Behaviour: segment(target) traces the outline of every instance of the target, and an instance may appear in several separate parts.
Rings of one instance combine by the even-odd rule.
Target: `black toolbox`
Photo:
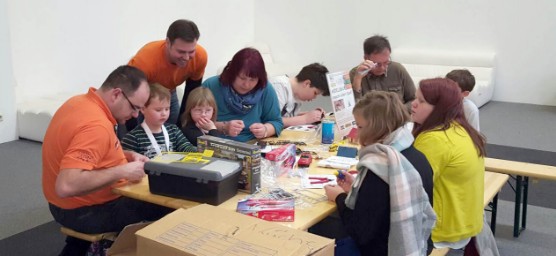
[[[167,162],[152,160],[146,163],[144,167],[145,171],[148,175],[150,193],[180,198],[213,205],[218,205],[237,194],[237,186],[238,180],[242,167],[241,162],[209,157],[202,157],[201,161],[179,161]]]

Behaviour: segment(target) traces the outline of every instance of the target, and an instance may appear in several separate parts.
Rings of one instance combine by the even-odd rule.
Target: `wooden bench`
[[[496,173],[494,172],[485,171],[484,184],[484,199],[483,203],[485,208],[489,206],[491,213],[491,223],[490,227],[494,235],[495,232],[496,220],[498,200],[498,194],[504,184],[508,181],[509,177],[507,174]],[[450,249],[448,248],[442,248],[440,249],[434,249],[429,256],[440,256],[447,255]]]
[[[552,166],[521,162],[489,158],[485,158],[485,167],[487,171],[507,174],[515,176],[515,197],[514,220],[514,229],[513,236],[518,237],[521,232],[526,228],[527,206],[528,188],[529,178],[532,178],[548,180],[556,180],[556,167]]]
[[[61,231],[63,234],[83,240],[91,242],[95,242],[103,240],[112,240],[112,241],[116,238],[117,234],[117,232],[112,232],[96,234],[89,234],[81,233],[71,229],[65,227],[61,227]]]

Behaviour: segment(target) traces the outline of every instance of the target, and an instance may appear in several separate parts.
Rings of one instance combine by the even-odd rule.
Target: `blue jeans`
[[[100,205],[87,206],[74,209],[63,209],[49,203],[50,211],[56,222],[66,227],[79,232],[92,234],[96,233],[115,232],[119,232],[126,226],[130,224],[146,220],[151,221],[157,220],[174,210],[168,208],[124,197],[121,197],[117,199]],[[66,244],[60,255],[63,256],[85,255],[90,245],[90,242],[69,236],[66,239]]]
[[[48,205],[55,220],[62,225],[79,232],[92,234],[96,233],[115,232],[119,232],[127,225],[143,221],[152,221],[157,220],[162,217],[171,212],[173,209],[125,197],[121,197],[117,199],[103,204],[81,207],[74,209],[63,209],[51,204]]]
[[[170,104],[170,114],[168,119],[166,122],[166,124],[176,124],[178,123],[180,107],[178,98],[177,94],[175,90],[174,89],[171,93]]]

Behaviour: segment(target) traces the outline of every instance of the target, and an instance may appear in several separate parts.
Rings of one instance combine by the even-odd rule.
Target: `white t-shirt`
[[[269,80],[273,87],[277,95],[281,112],[282,117],[293,117],[297,115],[301,106],[301,102],[297,102],[294,97],[289,77],[282,75],[283,76],[278,76],[270,78]]]
[[[473,128],[474,128],[478,131],[480,131],[479,118],[479,111],[476,105],[470,100],[464,97],[463,102],[463,106],[464,114],[467,120]]]

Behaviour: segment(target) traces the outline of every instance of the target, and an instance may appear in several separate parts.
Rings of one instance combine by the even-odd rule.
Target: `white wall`
[[[195,21],[201,32],[199,43],[207,49],[209,57],[205,78],[216,74],[216,68],[226,63],[236,51],[254,38],[253,15],[253,0],[211,1],[181,0],[160,0],[156,1],[144,0],[99,0],[95,1],[79,0],[70,1],[62,0],[7,0],[10,21],[13,68],[17,85],[16,91],[18,101],[61,92],[74,94],[84,93],[89,86],[98,87],[112,70],[125,63],[147,42],[164,39],[169,25],[176,19],[185,18]]]
[[[0,0],[0,57],[0,82],[0,114],[2,117],[3,121],[0,121],[0,143],[8,142],[17,138],[16,125],[16,116],[14,94],[15,96],[14,86],[15,86],[12,69],[10,50],[9,29],[7,7],[7,0]]]
[[[362,45],[365,38],[379,33],[389,37],[394,53],[396,48],[409,48],[466,51],[495,52],[497,56],[495,77],[496,85],[494,95],[494,100],[545,105],[556,105],[556,99],[554,63],[556,55],[556,2],[548,0],[538,0],[533,2],[510,0],[454,0],[450,1],[432,0],[413,1],[403,0],[378,1],[348,0],[341,1],[327,0],[305,0],[302,4],[294,0],[256,0],[255,5],[255,40],[268,43],[277,62],[289,62],[303,65],[316,61],[324,63],[332,71],[349,69],[359,63],[363,55]]]

